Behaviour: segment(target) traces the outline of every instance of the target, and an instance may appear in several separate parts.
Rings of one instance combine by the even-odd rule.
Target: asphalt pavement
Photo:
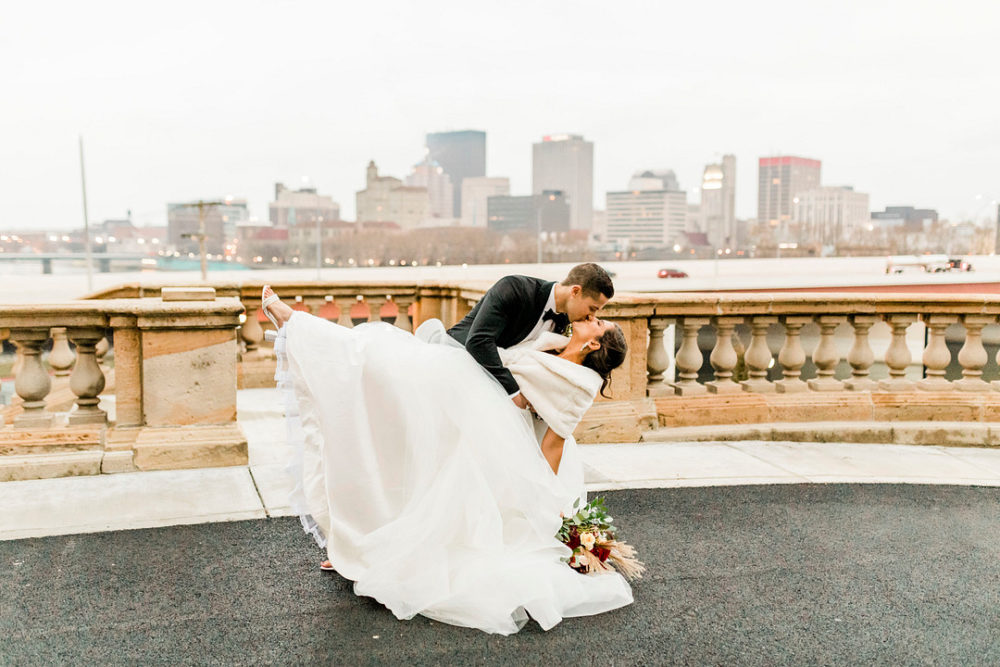
[[[625,540],[637,546],[649,569],[646,578],[634,583],[635,604],[601,616],[566,620],[548,633],[531,622],[517,635],[503,638],[419,618],[401,623],[373,600],[354,597],[348,581],[316,569],[321,554],[293,517],[51,537],[0,542],[0,664],[345,664],[349,665],[554,664],[615,665],[1000,664],[1000,488],[944,486],[802,484],[615,491],[604,494]]]

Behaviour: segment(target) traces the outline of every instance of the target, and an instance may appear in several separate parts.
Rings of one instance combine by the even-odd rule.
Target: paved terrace
[[[531,624],[515,638],[496,637],[418,619],[402,624],[372,600],[355,598],[347,581],[315,569],[320,554],[288,512],[283,474],[284,428],[274,389],[239,391],[239,418],[249,438],[249,466],[34,480],[0,484],[0,634],[0,664],[251,663],[442,664],[574,661],[630,664],[996,663],[1000,658],[1000,597],[997,577],[1000,488],[1000,451],[980,448],[763,442],[675,443],[584,446],[590,490],[603,491],[628,540],[639,546],[651,573],[636,584],[634,606],[596,618],[570,619],[546,634]]]

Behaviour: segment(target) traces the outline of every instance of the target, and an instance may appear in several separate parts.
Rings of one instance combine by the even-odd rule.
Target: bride
[[[419,614],[438,621],[503,634],[516,633],[531,616],[546,631],[567,617],[597,614],[632,603],[630,585],[618,573],[579,574],[564,563],[571,551],[555,538],[563,512],[569,513],[575,500],[585,496],[582,464],[571,432],[626,354],[625,337],[616,324],[593,318],[574,323],[571,338],[553,334],[500,351],[505,366],[512,372],[534,412],[516,408],[503,388],[434,319],[422,324],[414,335],[380,321],[349,329],[291,308],[264,288],[265,311],[278,325],[276,379],[285,396],[290,442],[296,452],[290,468],[297,481],[292,504],[339,574],[353,581],[356,595],[373,597],[403,620]]]

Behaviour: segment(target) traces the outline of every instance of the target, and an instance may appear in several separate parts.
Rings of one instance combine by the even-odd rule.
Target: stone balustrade
[[[136,470],[246,464],[246,440],[236,420],[237,329],[243,308],[236,298],[216,298],[212,290],[191,295],[190,291],[165,289],[162,298],[121,298],[60,304],[0,306],[0,338],[9,338],[17,348],[17,360],[12,369],[14,400],[4,408],[0,422],[0,481],[30,477]],[[113,369],[101,365],[102,350],[107,353],[109,336],[113,342]],[[113,417],[101,406],[113,407]],[[43,360],[49,340],[52,348]]]
[[[631,294],[618,294],[601,315],[621,325],[631,349],[624,365],[613,373],[609,399],[599,399],[576,433],[581,442],[638,441],[649,431],[663,427],[696,427],[751,423],[837,421],[1000,421],[1000,380],[983,343],[983,329],[999,320],[1000,305],[987,296],[954,295],[814,294]],[[488,288],[487,284],[337,282],[276,283],[273,288],[297,307],[348,326],[375,319],[374,313],[408,331],[434,316],[451,325],[465,315]],[[214,285],[220,295],[240,298],[248,313],[240,333],[244,346],[242,386],[269,386],[274,367],[263,342],[262,322],[257,313],[262,280]],[[150,297],[158,295],[161,287],[132,285],[94,296]],[[964,333],[964,344],[955,356],[946,343],[958,325]],[[956,361],[962,377],[953,377]],[[257,373],[246,370],[257,363]]]

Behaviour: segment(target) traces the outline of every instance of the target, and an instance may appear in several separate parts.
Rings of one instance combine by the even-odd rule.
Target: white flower
[[[592,549],[596,542],[596,538],[594,534],[590,532],[585,532],[580,535],[580,541],[582,546],[589,551]]]

